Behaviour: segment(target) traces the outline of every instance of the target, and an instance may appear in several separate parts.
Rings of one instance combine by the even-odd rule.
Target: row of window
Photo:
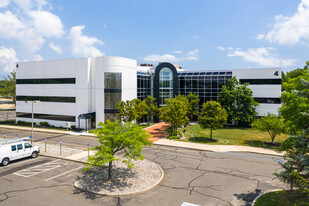
[[[16,96],[16,100],[19,101],[33,101],[38,100],[42,102],[53,102],[70,103],[74,103],[76,102],[76,98],[74,97],[62,97],[46,96]]]
[[[75,116],[59,115],[48,114],[44,114],[34,113],[34,118],[36,119],[53,120],[59,121],[74,122],[76,121],[75,118],[76,120]],[[18,112],[16,112],[16,117],[25,118],[32,118],[32,113]]]
[[[281,104],[281,99],[279,98],[266,98],[256,97],[253,99],[257,102],[261,103],[274,104]]]
[[[277,85],[281,85],[281,79],[239,79],[239,80],[241,84],[248,83],[252,85],[274,85],[272,84]]]
[[[39,79],[16,79],[16,84],[74,84],[76,83],[76,79],[74,78],[41,78]]]
[[[17,147],[16,145],[12,145],[11,147],[11,151],[22,150],[23,150],[23,144],[17,144]],[[24,144],[25,148],[25,149],[33,147],[28,143],[26,143]]]

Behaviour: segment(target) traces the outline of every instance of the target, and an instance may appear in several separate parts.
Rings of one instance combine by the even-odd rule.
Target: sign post
[[[60,157],[61,155],[61,150],[62,140],[60,140]]]
[[[47,149],[46,145],[47,139],[45,137],[45,152],[47,152],[46,147]]]
[[[88,152],[88,160],[89,158],[89,152],[90,146],[91,145],[87,144]]]

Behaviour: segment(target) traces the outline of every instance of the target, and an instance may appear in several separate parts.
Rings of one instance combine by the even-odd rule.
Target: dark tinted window
[[[76,83],[76,79],[74,78],[43,78],[41,79],[16,79],[16,84],[74,84]]]
[[[74,97],[63,97],[47,96],[16,96],[16,100],[19,101],[33,101],[38,100],[42,102],[55,102],[70,103],[74,103],[76,102],[76,98]]]
[[[256,102],[270,104],[280,104],[281,102],[280,98],[267,98],[259,97],[255,97],[254,99]]]
[[[48,114],[44,114],[34,113],[34,118],[37,119],[53,120],[60,121],[75,122],[75,116],[59,115]],[[32,118],[32,114],[31,113],[17,112],[16,113],[16,117],[27,118]]]
[[[254,85],[266,85],[275,84],[280,85],[281,83],[281,79],[241,79],[239,80],[241,84],[248,83]]]
[[[16,145],[12,145],[11,148],[12,151],[16,151]]]
[[[31,144],[27,143],[24,144],[25,148],[31,148]]]
[[[22,150],[23,149],[23,145],[22,144],[18,144],[17,146],[18,150]]]

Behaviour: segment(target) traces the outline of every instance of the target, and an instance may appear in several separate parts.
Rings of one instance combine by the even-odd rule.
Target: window
[[[256,102],[270,104],[281,104],[281,102],[280,98],[267,98],[259,97],[255,97],[254,99]]]
[[[16,100],[19,101],[33,101],[38,100],[42,102],[53,102],[70,103],[75,103],[76,101],[75,97],[63,97],[47,96],[16,96]]]
[[[110,89],[120,89],[122,88],[121,85],[122,78],[120,77],[122,76],[121,73],[115,73],[109,72],[105,72],[104,75],[104,85],[105,87],[103,88]]]
[[[25,149],[33,147],[30,145],[32,144],[27,143],[24,144],[25,148]]]
[[[18,150],[22,150],[23,149],[23,145],[22,144],[18,144],[17,147]]]
[[[173,96],[173,74],[171,70],[169,68],[165,67],[160,70],[159,79],[159,83],[160,87],[159,90],[160,96],[159,101],[159,105],[162,106],[165,104],[165,99],[174,97]]]
[[[115,117],[116,117],[118,112],[117,107],[117,103],[121,101],[122,85],[122,73],[106,72],[104,74],[104,104],[105,122],[107,121],[105,120],[116,121]],[[141,92],[140,87],[141,89],[144,84],[142,78],[139,78],[138,79],[138,91]],[[138,75],[138,77],[140,77],[143,75]]]
[[[16,145],[12,145],[11,148],[12,151],[16,151]]]
[[[34,113],[34,118],[37,119],[53,120],[60,121],[75,122],[75,116],[60,115],[48,114],[44,114]],[[18,112],[16,112],[16,117],[25,118],[32,118],[32,113]]]
[[[16,84],[74,84],[76,83],[76,79],[74,78],[43,78],[41,79],[16,79]]]
[[[271,84],[280,85],[281,83],[281,79],[239,79],[239,80],[241,84],[248,83],[254,85],[273,85]]]

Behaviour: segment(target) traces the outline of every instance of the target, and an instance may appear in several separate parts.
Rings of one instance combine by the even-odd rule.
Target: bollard
[[[4,141],[6,137],[6,133],[4,133]]]
[[[16,134],[16,138],[18,138],[18,134]]]
[[[45,137],[45,152],[47,152],[46,145],[47,139]]]
[[[89,158],[89,150],[90,146],[91,145],[87,144],[88,152],[88,160]]]
[[[60,140],[60,157],[61,155],[61,150],[62,140]]]
[[[253,146],[253,138],[251,136],[251,146]]]
[[[32,136],[30,136],[31,142],[32,145],[33,143]]]

